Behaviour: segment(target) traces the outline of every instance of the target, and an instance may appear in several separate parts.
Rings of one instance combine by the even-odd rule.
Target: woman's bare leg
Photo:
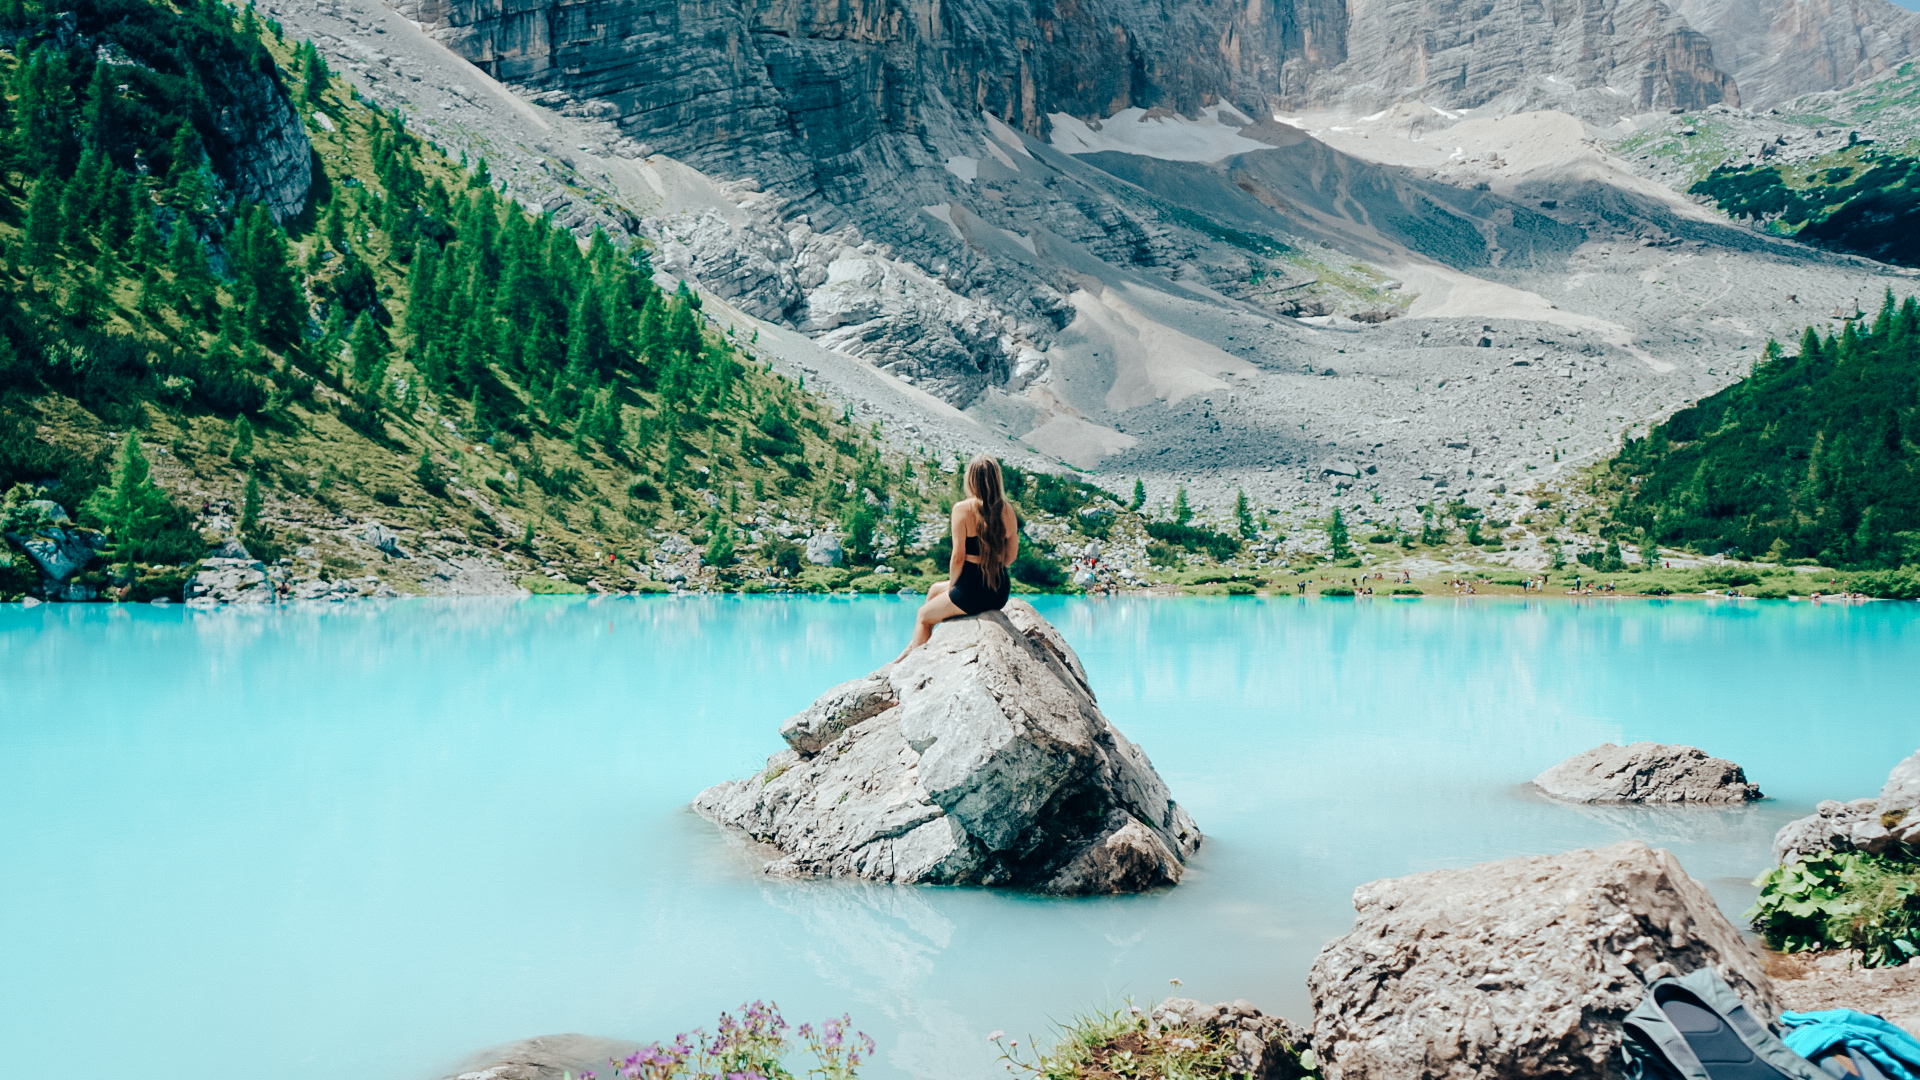
[[[929,640],[934,626],[942,620],[965,614],[947,595],[951,587],[951,582],[943,581],[936,583],[928,589],[928,599],[917,612],[915,631],[908,645],[896,659],[896,663]]]

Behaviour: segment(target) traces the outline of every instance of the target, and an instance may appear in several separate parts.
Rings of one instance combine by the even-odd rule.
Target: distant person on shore
[[[917,615],[914,634],[896,662],[929,640],[935,624],[951,618],[1002,609],[1011,591],[1007,568],[1017,557],[1019,546],[1016,511],[1005,498],[1001,471],[997,459],[983,453],[969,463],[964,476],[967,497],[954,505],[951,517],[952,552],[949,562],[949,580],[932,585]]]

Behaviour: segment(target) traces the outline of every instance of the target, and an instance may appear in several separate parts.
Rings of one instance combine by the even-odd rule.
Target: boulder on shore
[[[1191,998],[1170,997],[1156,1004],[1149,1015],[1149,1035],[1168,1029],[1198,1029],[1215,1038],[1223,1037],[1234,1046],[1226,1064],[1230,1074],[1257,1080],[1295,1080],[1308,1074],[1312,1066],[1309,1031],[1282,1017],[1266,1014],[1244,999],[1210,1005]]]
[[[1740,765],[1710,756],[1695,747],[1642,741],[1623,746],[1607,743],[1569,758],[1538,775],[1532,783],[1550,797],[1579,803],[1738,804],[1764,797],[1757,785],[1748,782]]]
[[[698,813],[778,851],[766,872],[786,876],[844,876],[899,883],[1003,885],[1057,894],[1134,892],[1177,883],[1202,836],[1147,760],[1100,712],[1080,661],[1058,632],[1028,604],[1013,599],[1004,610],[941,623],[928,644],[870,676],[834,687],[780,728],[789,745],[754,776],[709,787],[692,804]]]
[[[1792,821],[1777,832],[1774,843],[1774,857],[1781,863],[1834,850],[1857,850],[1875,854],[1920,854],[1920,750],[1894,766],[1878,797],[1841,802],[1830,800],[1819,803],[1814,814]]]
[[[1778,1013],[1762,959],[1670,853],[1629,840],[1600,849],[1512,859],[1373,882],[1355,890],[1355,930],[1323,947],[1308,976],[1315,1017],[1313,1045],[1328,1080],[1418,1080],[1423,1077],[1536,1076],[1605,1080],[1620,1042],[1620,1023],[1656,979],[1711,966],[1765,1022]]]

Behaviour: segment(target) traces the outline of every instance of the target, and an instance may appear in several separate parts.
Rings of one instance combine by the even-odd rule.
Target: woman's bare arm
[[[1018,527],[1018,517],[1011,505],[1004,506],[1005,530],[1008,538],[1005,565],[1010,567],[1018,557],[1020,543]]]
[[[949,564],[949,584],[957,584],[965,564],[966,558],[965,544],[968,520],[965,501],[955,504],[952,510],[950,522],[952,540]]]

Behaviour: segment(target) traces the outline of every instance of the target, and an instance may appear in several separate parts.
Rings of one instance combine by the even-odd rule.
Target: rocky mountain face
[[[1712,43],[1713,61],[1738,82],[1744,105],[1761,111],[1806,94],[1849,87],[1882,73],[1920,52],[1920,15],[1883,0],[1674,0],[1673,9]]]
[[[1598,3],[1535,3],[1510,0],[1482,3],[1394,0],[1352,5],[1342,45],[1345,61],[1312,74],[1301,89],[1282,94],[1283,103],[1296,107],[1339,106],[1366,113],[1408,100],[1448,109],[1473,109],[1501,99],[1514,111],[1545,106],[1611,118],[1629,113],[1740,102],[1735,80],[1715,66],[1710,40],[1661,0],[1608,0]]]
[[[201,133],[205,151],[218,179],[238,201],[264,204],[277,222],[285,222],[305,209],[313,182],[313,149],[300,118],[273,74],[273,61],[263,52],[199,44],[206,54],[195,56],[191,80],[212,125]],[[110,22],[106,13],[92,8],[63,16],[54,40],[95,53],[102,61],[177,79],[180,60],[172,41],[116,14]]]
[[[1798,338],[1804,312],[1881,290],[1875,265],[1828,256],[1737,228],[1610,158],[1594,124],[1743,101],[1744,90],[1697,26],[1658,0],[1606,0],[1582,6],[1351,4],[1338,0],[1186,5],[1128,0],[1026,7],[997,2],[699,5],[646,0],[498,5],[456,0],[395,0],[401,20],[372,0],[277,0],[276,14],[326,33],[378,101],[414,108],[429,137],[485,156],[515,199],[577,215],[590,202],[654,245],[656,270],[704,289],[810,373],[824,355],[854,360],[888,390],[852,395],[914,434],[951,422],[994,444],[1100,473],[1104,486],[1225,503],[1240,489],[1275,513],[1340,504],[1412,526],[1419,504],[1441,496],[1487,506],[1615,444],[1621,431],[1721,388],[1770,337]],[[442,46],[478,67],[416,83]]]

